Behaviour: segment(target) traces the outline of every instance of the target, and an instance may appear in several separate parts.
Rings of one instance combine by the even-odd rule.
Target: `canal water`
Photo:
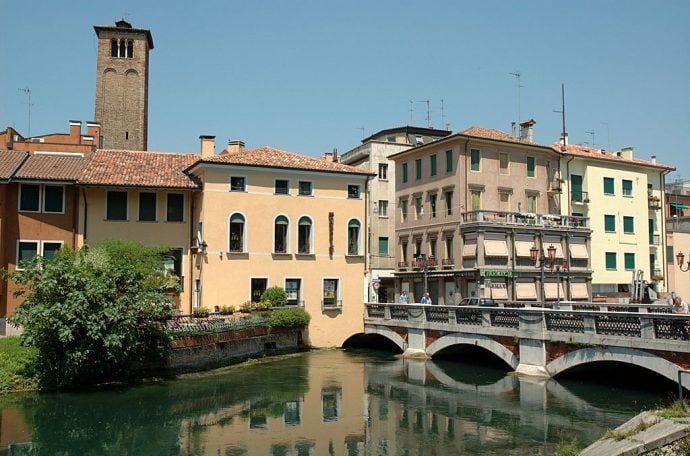
[[[584,383],[577,380],[543,381],[513,376],[498,368],[458,362],[405,360],[381,352],[328,350],[290,355],[188,376],[181,379],[120,389],[76,394],[19,395],[0,397],[0,456],[35,455],[219,455],[550,455],[559,443],[573,439],[582,447],[598,439],[608,428],[614,428],[642,410],[670,401],[666,394]]]

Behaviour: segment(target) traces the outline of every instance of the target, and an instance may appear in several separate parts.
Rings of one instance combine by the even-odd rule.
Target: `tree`
[[[84,386],[126,378],[132,374],[134,365],[165,360],[169,349],[169,339],[163,321],[172,315],[171,299],[165,294],[167,279],[160,259],[169,251],[166,247],[146,247],[136,242],[122,241],[107,241],[91,248],[85,246],[78,253],[68,248],[61,249],[50,261],[38,257],[24,265],[24,270],[4,273],[5,277],[20,285],[16,295],[26,298],[11,318],[12,322],[23,327],[22,343],[38,348],[36,370],[43,387],[60,389]]]

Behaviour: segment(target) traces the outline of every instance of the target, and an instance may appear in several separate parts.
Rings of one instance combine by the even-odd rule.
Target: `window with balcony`
[[[510,210],[510,192],[504,191],[499,191],[499,209],[500,211],[509,212]]]
[[[528,193],[527,196],[527,208],[528,212],[533,213],[538,213],[538,195],[533,193]]]
[[[471,205],[470,209],[473,211],[481,210],[482,202],[482,197],[481,199],[482,194],[481,190],[475,190],[477,189],[473,190],[470,190],[470,195]]]

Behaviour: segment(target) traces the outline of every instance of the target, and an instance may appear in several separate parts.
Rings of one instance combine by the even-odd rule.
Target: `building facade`
[[[366,170],[376,175],[368,187],[368,211],[370,215],[368,231],[369,252],[367,260],[367,281],[370,285],[364,298],[370,302],[395,302],[394,274],[396,266],[395,231],[395,164],[388,156],[418,145],[427,144],[452,133],[450,131],[410,126],[405,126],[383,130],[362,140],[361,145],[347,152],[340,157],[340,162]]]
[[[99,123],[95,122],[86,122],[87,129],[86,134],[82,134],[82,121],[69,120],[69,133],[55,133],[30,137],[25,137],[11,127],[0,133],[0,148],[6,148],[6,150],[24,151],[29,153],[38,152],[51,152],[77,154],[85,156],[101,146],[101,127]]]
[[[93,26],[98,39],[97,55],[95,109],[95,119],[102,125],[103,147],[107,149],[147,150],[148,120],[149,53],[154,47],[151,32],[145,29],[136,29],[128,22],[120,20],[113,26]]]

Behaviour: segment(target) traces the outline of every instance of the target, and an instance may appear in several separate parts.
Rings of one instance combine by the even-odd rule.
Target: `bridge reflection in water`
[[[4,410],[0,401],[0,455],[41,454],[318,455],[479,454],[550,454],[563,436],[574,437],[583,445],[596,440],[606,429],[617,426],[645,408],[660,404],[664,396],[592,387],[580,399],[554,380],[507,375],[503,370],[456,362],[448,363],[397,358],[378,352],[329,350],[300,354],[253,365],[240,366],[159,384],[141,386],[119,391],[100,391],[82,394],[34,395],[14,398]],[[5,435],[2,424],[22,416],[24,431]],[[591,405],[605,396],[605,408]]]

